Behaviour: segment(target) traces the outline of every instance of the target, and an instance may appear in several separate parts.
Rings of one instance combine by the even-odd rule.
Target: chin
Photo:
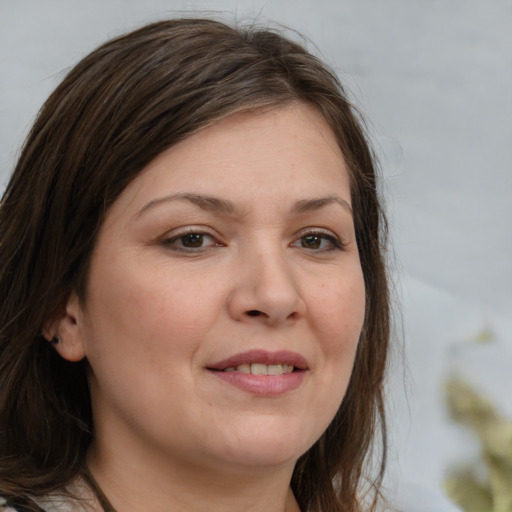
[[[266,447],[262,450],[260,446],[255,446],[251,449],[244,448],[239,450],[235,449],[237,453],[231,453],[230,462],[235,466],[245,468],[252,470],[264,469],[288,466],[293,467],[302,453],[302,451],[288,449],[281,446],[276,448],[272,448]]]
[[[294,465],[298,458],[311,447],[322,433],[320,431],[317,435],[308,434],[307,429],[298,429],[294,431],[287,427],[275,425],[267,425],[266,428],[248,429],[240,436],[232,437],[223,451],[223,456],[242,466],[247,466],[255,468],[288,465]]]

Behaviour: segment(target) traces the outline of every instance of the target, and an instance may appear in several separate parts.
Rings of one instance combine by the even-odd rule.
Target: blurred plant
[[[495,335],[491,327],[490,326],[486,326],[478,333],[474,339],[475,343],[486,343],[494,341],[495,337]]]
[[[467,465],[453,470],[444,482],[446,492],[450,498],[467,512],[512,512],[512,422],[504,420],[496,411],[492,403],[478,392],[469,384],[462,380],[453,378],[446,385],[447,406],[453,419],[458,423],[470,428],[476,435],[480,443],[483,472],[479,472],[479,467]]]

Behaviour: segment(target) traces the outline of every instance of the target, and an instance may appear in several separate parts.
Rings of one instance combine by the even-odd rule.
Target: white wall
[[[370,127],[382,164],[395,248],[398,286],[409,372],[404,380],[400,361],[393,367],[391,424],[394,435],[391,465],[403,496],[408,492],[404,483],[418,484],[431,493],[438,493],[447,464],[469,454],[475,457],[476,449],[469,436],[446,421],[442,401],[442,383],[447,374],[456,370],[468,376],[495,399],[503,412],[512,417],[509,370],[512,362],[512,96],[512,2],[508,0],[254,0],[195,2],[171,0],[78,0],[0,0],[0,181],[5,183],[25,133],[41,104],[69,67],[104,40],[146,22],[178,14],[180,9],[204,9],[236,12],[237,19],[269,18],[299,30],[314,41],[326,60],[338,71],[371,122]],[[491,329],[496,340],[485,346],[471,346],[467,341],[485,329]]]

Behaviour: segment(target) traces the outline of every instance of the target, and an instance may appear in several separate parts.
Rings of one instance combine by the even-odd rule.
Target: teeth
[[[236,370],[239,372],[246,374],[250,374],[251,372],[251,365],[247,364],[243,364],[238,366],[237,365]]]
[[[284,373],[283,370],[283,366],[282,364],[279,364],[275,365],[268,365],[267,370],[267,374],[270,375],[281,375]]]
[[[293,372],[295,366],[286,364],[277,364],[267,365],[259,363],[255,363],[251,364],[242,364],[235,367],[229,367],[224,370],[226,372],[232,372],[237,371],[241,373],[247,374],[260,375],[281,375]]]
[[[251,373],[254,375],[266,375],[268,374],[267,369],[267,365],[263,364],[254,363],[252,364],[251,365]]]

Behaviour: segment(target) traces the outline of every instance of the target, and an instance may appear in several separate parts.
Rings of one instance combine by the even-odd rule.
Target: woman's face
[[[322,117],[310,107],[301,104],[269,112],[237,114],[200,131],[161,154],[124,190],[108,212],[92,256],[84,306],[73,296],[67,306],[68,327],[62,330],[61,354],[69,359],[88,358],[97,450],[155,454],[169,462],[214,468],[292,465],[324,432],[342,401],[350,377],[364,314],[364,284],[354,232],[347,168],[332,133]]]

